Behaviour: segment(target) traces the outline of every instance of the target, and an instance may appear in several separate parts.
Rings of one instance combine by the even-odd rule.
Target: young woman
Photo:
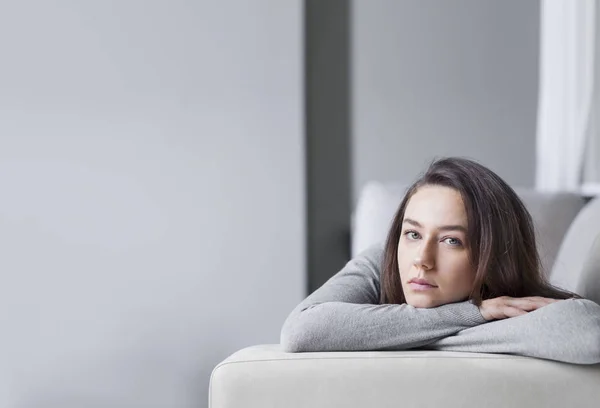
[[[423,176],[410,187],[395,216],[385,243],[373,246],[346,264],[344,268],[295,308],[284,323],[281,333],[281,344],[285,351],[401,350],[414,348],[459,351],[514,354],[582,364],[600,363],[600,305],[550,285],[541,270],[531,216],[512,188],[493,172],[478,163],[466,159],[448,158],[434,162]]]

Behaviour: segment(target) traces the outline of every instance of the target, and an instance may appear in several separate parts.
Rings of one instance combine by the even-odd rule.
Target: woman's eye
[[[414,240],[418,239],[419,238],[419,234],[417,232],[413,231],[409,231],[405,232],[405,234],[409,239]]]
[[[462,245],[461,241],[455,238],[446,238],[445,241],[448,244],[452,246],[458,246]]]

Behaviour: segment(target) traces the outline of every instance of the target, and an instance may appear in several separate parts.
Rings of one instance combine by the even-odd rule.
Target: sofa
[[[252,346],[236,352],[217,365],[212,372],[209,387],[209,404],[210,408],[321,407],[445,407],[449,408],[488,407],[600,407],[600,365],[576,365],[513,355],[414,350],[394,351],[301,353],[284,353],[278,344]],[[590,200],[571,193],[543,193],[518,188],[519,194],[531,212],[538,236],[538,244],[545,272],[552,283],[600,303],[600,198]],[[407,187],[399,184],[373,182],[363,188],[352,218],[352,256],[373,244],[384,239],[393,215]]]

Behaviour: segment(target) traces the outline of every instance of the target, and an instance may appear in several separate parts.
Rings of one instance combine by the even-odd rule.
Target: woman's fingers
[[[510,304],[514,307],[518,308],[524,311],[529,312],[537,309],[541,307],[546,305],[546,303],[541,303],[543,302],[536,301],[529,299],[515,299]]]
[[[500,318],[507,318],[520,316],[528,313],[528,312],[520,308],[512,306],[505,306],[503,310],[503,317]]]
[[[558,301],[557,299],[546,298],[536,296],[532,297],[514,298],[506,296],[505,296],[484,300],[479,308],[482,315],[486,320],[494,320],[520,316],[532,311],[536,310],[549,304]]]
[[[516,307],[528,312],[531,311],[536,310],[540,308],[549,304],[549,302],[544,298],[528,297],[523,298],[510,298],[506,300],[507,304],[512,305],[510,306]]]
[[[541,302],[545,302],[546,304],[550,304],[559,301],[559,299],[548,298],[544,297],[534,296],[536,297],[529,297],[535,300],[537,300]]]

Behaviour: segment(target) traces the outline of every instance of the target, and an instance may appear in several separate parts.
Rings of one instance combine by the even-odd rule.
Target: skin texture
[[[407,206],[402,225],[402,232],[398,247],[398,262],[402,286],[406,299],[406,303],[414,307],[423,308],[431,308],[450,303],[462,301],[467,299],[474,283],[475,271],[470,261],[470,252],[467,240],[467,216],[462,198],[459,192],[451,188],[440,186],[423,186],[411,198]],[[435,286],[425,290],[418,290],[415,285],[408,282],[412,279],[422,279]]]

